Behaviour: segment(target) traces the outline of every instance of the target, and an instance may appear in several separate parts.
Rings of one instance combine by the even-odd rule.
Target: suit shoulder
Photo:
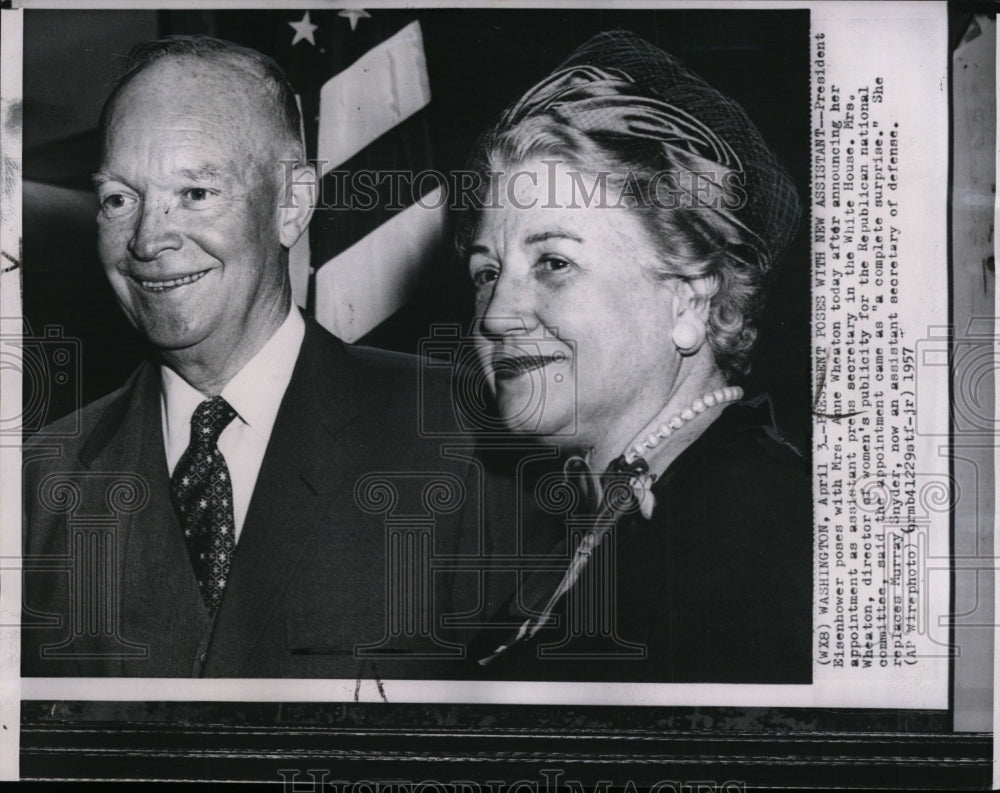
[[[463,434],[456,415],[456,402],[468,387],[463,378],[468,376],[465,369],[438,360],[415,355],[360,346],[347,347],[364,381],[364,388],[370,396],[370,404],[389,414],[419,414],[420,426],[426,429],[433,428],[435,434]]]
[[[421,358],[412,354],[388,350],[362,345],[345,345],[348,354],[356,364],[363,369],[376,375],[382,374],[388,376],[406,374],[417,375]]]
[[[699,514],[730,526],[719,540],[729,543],[763,543],[768,537],[776,541],[790,532],[796,536],[811,538],[812,505],[812,482],[809,458],[790,445],[780,434],[771,420],[769,412],[733,406],[673,463],[676,491],[690,496]],[[762,526],[769,526],[767,534],[759,533]]]
[[[24,439],[22,449],[22,469],[28,483],[35,477],[39,477],[56,468],[75,468],[84,461],[89,444],[111,431],[129,410],[132,397],[147,366],[144,364],[137,369],[123,385],[114,391],[89,403],[76,411],[46,426],[30,437]]]
[[[746,478],[749,471],[753,471],[756,478],[769,477],[780,480],[786,477],[811,479],[808,454],[799,449],[787,439],[773,420],[769,411],[763,407],[746,407],[739,405],[731,408],[719,423],[719,431],[708,444],[708,452],[719,475]]]
[[[434,395],[443,399],[451,390],[455,382],[462,376],[464,371],[439,361],[407,353],[362,346],[347,346],[348,351],[360,370],[376,384],[382,384],[397,392],[410,393],[418,389],[426,396]]]
[[[26,451],[57,443],[64,448],[79,446],[91,432],[109,408],[125,396],[131,385],[134,378],[130,378],[127,382],[114,391],[95,400],[67,415],[45,426],[29,437],[25,438],[24,447]]]
[[[370,392],[371,398],[408,394],[419,388],[440,391],[443,395],[453,378],[453,367],[439,366],[433,361],[415,354],[358,344],[351,344],[344,342],[314,320],[309,320],[306,325],[316,338],[326,343],[327,349],[331,351],[335,348],[338,355],[346,354],[355,373],[364,380],[367,387],[376,389]]]

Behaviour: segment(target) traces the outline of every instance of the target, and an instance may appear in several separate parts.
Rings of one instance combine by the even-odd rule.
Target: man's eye
[[[127,212],[131,205],[132,201],[128,196],[120,193],[112,193],[101,199],[100,206],[102,211],[106,216],[111,217],[119,216]]]
[[[195,202],[200,202],[209,198],[210,192],[204,188],[190,188],[184,191],[184,196],[189,200]]]

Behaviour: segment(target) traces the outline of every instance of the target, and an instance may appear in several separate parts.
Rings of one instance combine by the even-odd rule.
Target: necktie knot
[[[205,400],[199,404],[192,416],[191,423],[192,433],[191,440],[192,444],[204,445],[216,443],[222,432],[237,415],[234,409],[220,395]]]

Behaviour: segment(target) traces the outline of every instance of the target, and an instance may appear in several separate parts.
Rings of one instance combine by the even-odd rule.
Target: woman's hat
[[[740,105],[705,82],[674,57],[629,31],[612,31],[596,35],[571,54],[550,76],[535,86],[505,113],[500,126],[512,125],[541,112],[589,133],[615,137],[636,137],[660,144],[668,169],[708,174],[713,189],[691,196],[698,208],[710,209],[730,225],[741,240],[752,242],[760,268],[766,272],[776,263],[795,234],[802,208],[793,182]],[[731,175],[736,175],[741,189],[733,192]]]

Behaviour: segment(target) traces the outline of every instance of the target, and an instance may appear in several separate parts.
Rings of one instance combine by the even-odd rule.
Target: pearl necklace
[[[699,398],[695,399],[691,405],[656,426],[659,416],[632,441],[624,455],[626,464],[631,465],[638,458],[645,457],[647,450],[651,450],[685,424],[710,407],[739,400],[743,395],[743,390],[738,386],[727,386],[705,394]],[[655,426],[655,430],[650,429]]]
[[[645,458],[647,454],[686,423],[690,421],[710,407],[736,401],[742,398],[744,392],[740,386],[727,386],[705,394],[694,400],[690,406],[661,422],[659,415],[631,442],[625,452],[609,465],[609,470],[632,475],[630,481],[639,504],[641,514],[648,520],[651,516],[656,503],[651,488],[657,476],[649,473],[649,467]]]

